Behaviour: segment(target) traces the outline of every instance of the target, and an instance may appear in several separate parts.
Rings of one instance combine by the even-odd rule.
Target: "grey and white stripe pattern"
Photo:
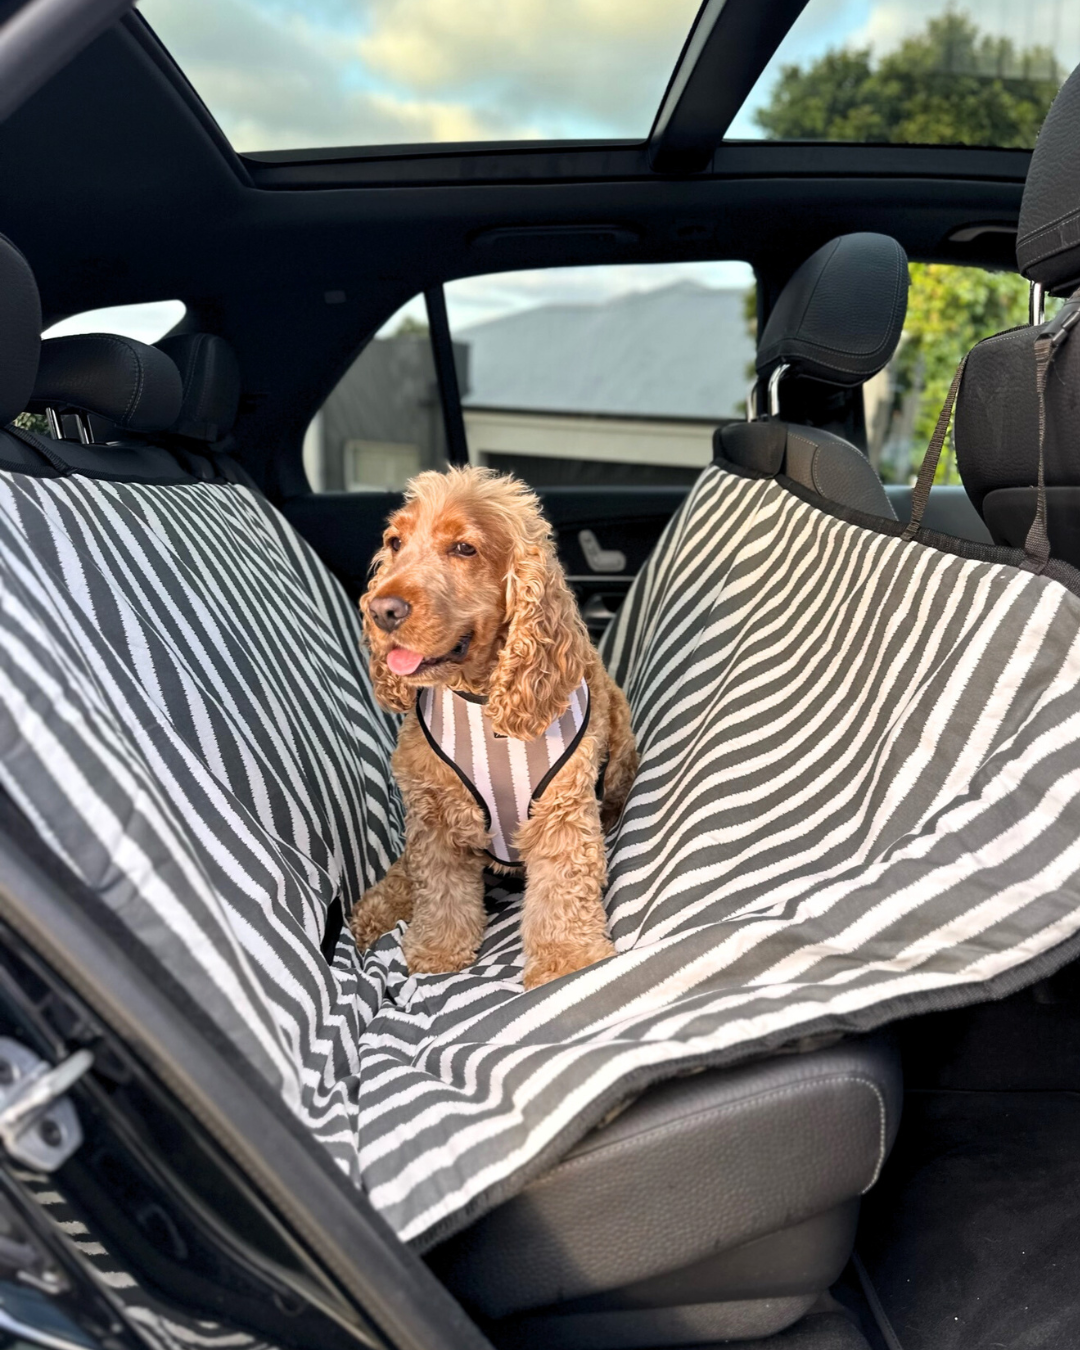
[[[658,1078],[704,1064],[729,1063],[814,1032],[869,1028],[898,1015],[977,999],[1065,960],[1080,923],[1080,599],[1058,581],[908,542],[828,515],[776,483],[714,468],[705,471],[632,590],[606,642],[606,659],[630,696],[643,765],[610,848],[609,914],[618,955],[565,980],[523,993],[518,892],[496,906],[476,965],[455,975],[409,976],[397,928],[359,958],[343,938],[329,970],[317,951],[322,917],[333,896],[351,903],[397,852],[401,821],[387,766],[395,729],[371,701],[355,618],[315,559],[271,510],[243,488],[207,485],[170,488],[0,477],[0,779],[54,847],[203,1006],[405,1239],[428,1246],[540,1173],[618,1101]]]
[[[79,1216],[80,1211],[69,1203],[58,1177],[40,1174],[15,1166],[12,1171],[16,1180],[46,1213],[54,1226],[80,1255],[82,1265],[103,1295],[105,1302],[120,1313],[152,1350],[276,1350],[271,1343],[206,1316],[187,1315],[174,1305],[164,1302],[111,1253],[109,1249]]]
[[[575,748],[588,717],[589,690],[584,678],[572,694],[567,709],[547,727],[542,735],[527,741],[496,734],[482,700],[447,689],[422,688],[417,703],[418,718],[432,749],[456,770],[485,812],[490,832],[489,854],[497,861],[513,864],[520,862],[520,854],[513,841],[520,825],[528,818],[532,803]]]

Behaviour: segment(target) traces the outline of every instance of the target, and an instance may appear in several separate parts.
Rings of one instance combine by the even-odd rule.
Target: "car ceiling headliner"
[[[363,342],[404,302],[429,285],[469,274],[550,265],[742,258],[756,265],[772,292],[816,246],[844,230],[878,229],[896,236],[913,257],[1011,266],[1013,236],[990,232],[962,245],[948,241],[957,228],[981,222],[1015,225],[1029,154],[1025,151],[824,145],[726,144],[702,173],[678,177],[652,173],[644,148],[633,144],[373,150],[238,157],[141,18],[128,16],[77,57],[0,128],[0,228],[24,250],[36,272],[49,320],[87,308],[176,297],[188,304],[187,325],[222,332],[240,351],[245,393],[237,435],[252,468],[289,459],[293,470],[263,475],[273,496],[296,489],[300,438],[310,416]],[[327,304],[327,292],[345,291],[345,303]]]

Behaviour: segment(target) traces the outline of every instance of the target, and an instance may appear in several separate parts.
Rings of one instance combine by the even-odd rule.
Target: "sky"
[[[140,0],[140,8],[240,151],[502,138],[645,137],[696,12],[698,0]],[[752,113],[766,101],[782,64],[808,62],[840,44],[888,51],[948,7],[968,10],[987,32],[1009,36],[1020,46],[1049,45],[1067,69],[1080,61],[1080,0],[810,0],[728,132],[734,138],[760,136]],[[556,301],[599,302],[615,293],[690,279],[709,286],[747,286],[753,279],[743,263],[725,262],[666,266],[569,269],[474,278],[452,284],[446,293],[455,328],[534,304]],[[140,337],[160,325],[169,312],[158,304],[113,313],[113,330]],[[402,312],[423,317],[422,302],[414,301]],[[392,331],[403,315],[398,313],[382,331]]]
[[[168,47],[240,151],[332,146],[508,138],[645,137],[697,10],[698,0],[141,0],[140,10]],[[1049,45],[1069,67],[1080,60],[1080,4],[1075,0],[810,0],[740,115],[732,135],[760,136],[751,114],[766,98],[782,64],[809,61],[841,43],[885,52],[949,7],[968,11],[987,32],[1011,37],[1019,46]]]

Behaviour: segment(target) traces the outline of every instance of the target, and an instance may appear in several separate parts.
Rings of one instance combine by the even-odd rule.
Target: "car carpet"
[[[880,1183],[865,1203],[858,1248],[903,1350],[1072,1350],[1080,1341],[1080,1093],[1067,1091],[915,1091],[907,1093],[900,1135]]]
[[[846,1314],[830,1311],[805,1316],[794,1326],[771,1337],[751,1341],[727,1342],[716,1346],[714,1350],[868,1350],[868,1342]],[[712,1347],[699,1347],[698,1350],[712,1350]]]

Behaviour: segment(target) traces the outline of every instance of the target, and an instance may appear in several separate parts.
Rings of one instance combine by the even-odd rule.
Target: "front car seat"
[[[1023,195],[1017,240],[1017,266],[1033,287],[1033,322],[987,338],[969,352],[956,399],[954,433],[957,465],[966,491],[997,543],[1022,548],[1035,515],[1039,425],[1034,343],[1042,328],[1042,294],[1068,294],[1080,284],[1080,68],[1066,81],[1049,111],[1035,147]],[[1062,343],[1050,368],[1045,397],[1045,467],[1047,526],[1052,556],[1080,567],[1080,456],[1077,452],[1077,428],[1080,411],[1080,341]]]
[[[909,279],[906,253],[894,238],[876,233],[854,233],[834,239],[817,250],[795,271],[775,304],[762,333],[755,362],[757,378],[750,400],[751,421],[724,426],[714,434],[714,451],[719,458],[758,472],[781,475],[836,504],[874,516],[896,519],[882,484],[866,455],[848,441],[822,428],[789,423],[780,417],[782,382],[799,377],[844,390],[860,386],[886,366],[899,343],[906,312]],[[759,413],[762,388],[767,391],[767,412]]]

